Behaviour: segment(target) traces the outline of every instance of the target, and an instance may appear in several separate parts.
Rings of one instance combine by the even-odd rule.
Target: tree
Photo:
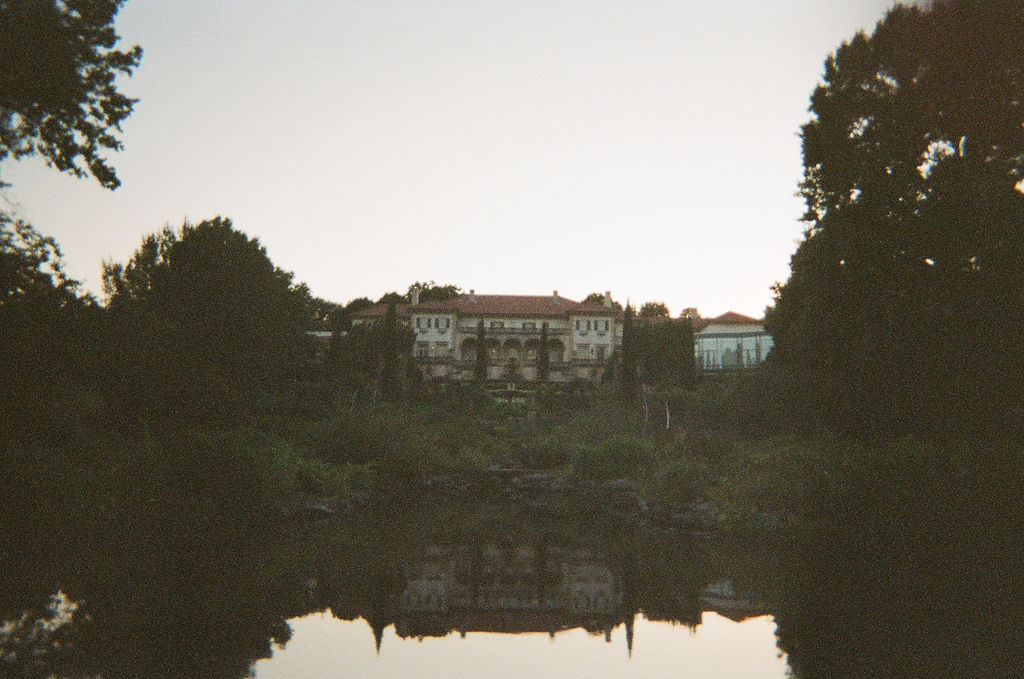
[[[91,297],[78,294],[78,283],[65,275],[59,246],[53,239],[40,234],[30,225],[0,212],[0,337],[0,403],[5,404],[0,419],[0,437],[14,452],[20,442],[34,441],[52,455],[58,447],[69,446],[68,433],[98,424],[97,410],[102,410],[103,378],[114,366],[106,361],[102,313]]]
[[[681,385],[691,385],[695,379],[694,336],[691,322],[687,319],[668,319],[661,316],[647,322],[633,322],[634,352],[644,381]]]
[[[333,331],[336,329],[341,329],[345,313],[345,307],[337,303],[318,297],[311,297],[311,305],[310,330]]]
[[[476,343],[476,359],[474,371],[474,377],[476,380],[483,381],[487,379],[488,365],[488,361],[486,341],[486,336],[483,318],[478,323]]]
[[[969,424],[988,429],[1006,408],[993,407],[1020,396],[1024,357],[1006,347],[1024,345],[1024,314],[1017,298],[1024,287],[1024,234],[1019,225],[1024,222],[1024,128],[1019,104],[1024,92],[1024,15],[1019,0],[938,0],[929,9],[895,6],[870,36],[859,34],[827,58],[824,77],[811,98],[811,119],[802,129],[805,174],[801,189],[807,205],[805,237],[793,257],[790,279],[776,288],[776,302],[767,319],[774,340],[773,361],[815,373],[840,385],[838,418],[863,431],[884,425],[932,431]]]
[[[537,379],[542,382],[548,381],[550,373],[550,346],[548,326],[547,322],[542,323],[538,352],[538,360]]]
[[[390,302],[385,313],[381,346],[382,355],[381,386],[384,397],[391,399],[396,398],[399,394],[399,371],[398,364],[400,360],[399,351],[399,336],[400,330],[397,318],[396,303]]]
[[[345,333],[339,333],[333,336],[328,358],[329,371],[339,387],[349,392],[363,393],[364,397],[381,392],[388,398],[401,396],[403,386],[403,364],[405,368],[405,376],[416,380],[415,364],[408,360],[414,344],[414,334],[397,322],[389,322],[386,316],[384,323],[365,323],[354,326]]]
[[[118,40],[112,23],[124,0],[11,0],[0,5],[0,160],[39,154],[53,167],[80,177],[90,174],[105,188],[114,189],[121,184],[103,154],[122,148],[117,136],[122,121],[131,113],[135,101],[116,90],[115,80],[119,74],[129,75],[141,59],[142,50],[136,45],[125,51],[113,49]]]
[[[655,317],[662,317],[667,318],[671,316],[665,302],[646,302],[641,307],[638,316],[646,318]]]
[[[622,338],[622,362],[620,388],[623,398],[628,401],[634,401],[637,395],[638,380],[637,371],[638,366],[636,341],[634,327],[634,311],[632,306],[627,304],[624,314]]]
[[[14,219],[0,211],[0,307],[8,307],[29,299],[35,302],[45,299],[48,303],[60,306],[79,299],[77,294],[78,282],[68,278],[64,272],[62,254],[58,245],[52,238],[42,236],[29,223]]]
[[[604,305],[606,301],[606,293],[592,292],[585,297],[583,301],[584,304],[599,304]],[[621,311],[623,306],[619,302],[612,300],[611,304],[611,308]]]
[[[255,407],[261,399],[279,393],[302,365],[310,344],[306,333],[311,313],[308,290],[272,263],[260,242],[234,229],[230,221],[219,217],[193,225],[186,222],[178,232],[168,228],[147,237],[127,265],[108,263],[104,266],[103,282],[110,311],[121,320],[123,331],[138,341],[140,382],[164,398],[160,406],[187,416],[221,415]]]
[[[462,295],[463,291],[459,286],[452,284],[440,285],[432,281],[424,282],[417,281],[409,286],[407,294],[407,301],[411,301],[411,297],[413,290],[419,290],[419,300],[421,303],[434,301],[450,301]]]
[[[340,312],[331,316],[332,325],[330,327],[332,333],[347,332],[353,328],[352,321],[352,316],[357,313],[363,310],[374,306],[374,302],[366,297],[361,297],[349,301],[346,305],[340,309]],[[332,342],[336,338],[332,334]]]
[[[394,291],[386,293],[379,298],[376,303],[378,305],[401,304],[408,304],[410,301],[408,296]]]

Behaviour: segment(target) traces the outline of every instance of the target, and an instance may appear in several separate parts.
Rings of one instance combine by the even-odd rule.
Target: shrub
[[[617,478],[635,478],[638,471],[652,456],[654,448],[650,440],[638,436],[626,434],[617,434],[596,445],[578,454],[573,461],[574,473],[577,477],[592,480],[605,480]]]

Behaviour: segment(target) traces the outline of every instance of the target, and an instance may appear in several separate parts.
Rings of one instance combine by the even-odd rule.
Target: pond
[[[548,536],[534,541],[514,541],[506,534],[502,543],[486,542],[437,545],[405,551],[394,568],[370,589],[328,586],[328,609],[290,620],[291,641],[254,666],[256,677],[400,676],[413,677],[610,677],[633,673],[648,677],[784,677],[787,664],[776,646],[774,622],[761,603],[738,594],[730,580],[695,589],[689,574],[674,572],[682,588],[672,594],[684,597],[683,612],[653,620],[640,611],[639,598],[658,596],[621,567],[621,560],[607,558],[584,541],[556,542]],[[318,598],[321,582],[314,578],[305,583],[311,598]]]
[[[73,541],[33,533],[33,525],[9,524],[5,538],[20,558],[4,561],[0,588],[0,674],[31,677],[204,677],[273,679],[279,677],[752,677],[1019,677],[1024,648],[1019,510],[953,514],[917,507],[900,516],[837,515],[779,537],[696,534],[645,524],[619,514],[584,511],[569,515],[496,502],[451,503],[410,498],[337,516],[262,523],[240,513],[205,518],[164,507],[143,508],[122,520],[78,527]]]
[[[768,615],[737,622],[714,613],[707,613],[697,628],[637,617],[628,632],[622,623],[607,635],[595,635],[581,628],[559,631],[553,636],[543,630],[514,633],[479,630],[463,633],[453,631],[442,637],[401,638],[393,625],[383,631],[380,651],[374,651],[374,632],[365,620],[341,621],[324,611],[290,621],[294,636],[286,647],[275,651],[272,658],[255,663],[255,676],[260,679],[295,677],[415,677],[445,679],[453,677],[618,677],[627,676],[693,678],[786,677],[787,663],[776,647],[774,622]],[[631,654],[628,648],[630,634],[635,639]]]

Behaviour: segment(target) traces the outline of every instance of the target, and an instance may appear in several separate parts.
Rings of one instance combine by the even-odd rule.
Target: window
[[[605,360],[605,354],[606,346],[600,345],[595,347],[596,353],[596,358],[599,360]]]
[[[419,328],[421,327],[421,318],[419,317],[417,317],[415,323],[416,327]]]
[[[586,322],[586,328],[588,331],[592,329],[591,326],[591,320],[588,319]]]
[[[578,331],[580,331],[581,327],[581,322],[578,318],[575,322],[575,329]]]
[[[445,321],[445,329],[450,328],[451,324],[451,320],[450,318],[446,318]]]

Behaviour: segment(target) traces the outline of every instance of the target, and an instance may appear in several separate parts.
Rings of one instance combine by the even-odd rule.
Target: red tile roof
[[[720,324],[763,324],[764,320],[762,319],[757,319],[734,312],[730,311],[717,317],[709,319],[709,323]]]
[[[512,316],[527,317],[563,317],[569,314],[586,314],[604,316],[617,316],[621,314],[618,310],[596,303],[581,303],[564,297],[551,295],[537,296],[507,295],[489,295],[469,294],[447,301],[437,301],[425,302],[415,306],[405,304],[396,306],[399,316],[408,318],[412,312],[454,312],[464,315]],[[373,318],[382,317],[386,311],[386,305],[377,305],[355,314],[355,318]]]

